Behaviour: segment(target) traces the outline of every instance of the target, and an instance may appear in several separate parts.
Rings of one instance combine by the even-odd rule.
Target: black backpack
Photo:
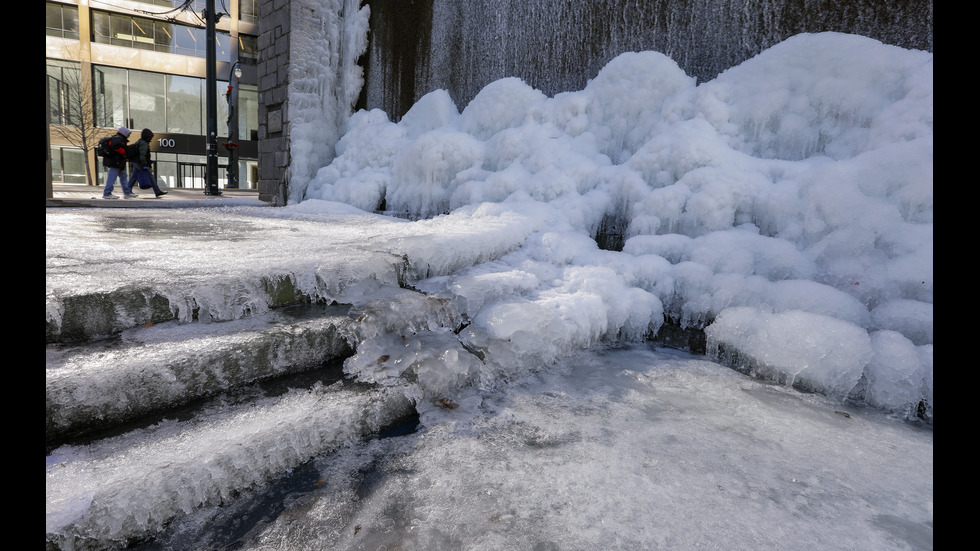
[[[109,136],[99,140],[96,150],[98,156],[103,157],[107,157],[112,156],[117,154],[112,150],[111,141],[114,136]]]
[[[125,157],[127,160],[135,162],[139,161],[139,142],[135,143],[126,145],[124,147],[126,152]]]

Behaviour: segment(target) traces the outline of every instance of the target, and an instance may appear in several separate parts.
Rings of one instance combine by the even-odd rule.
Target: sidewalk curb
[[[73,207],[78,208],[188,208],[241,206],[258,207],[272,207],[272,203],[260,200],[257,190],[236,189],[222,190],[220,195],[206,195],[202,189],[170,188],[165,196],[155,198],[152,194],[140,193],[138,198],[122,198],[107,200],[101,198],[102,187],[73,184],[54,184],[52,187],[53,197],[45,197],[45,208]]]

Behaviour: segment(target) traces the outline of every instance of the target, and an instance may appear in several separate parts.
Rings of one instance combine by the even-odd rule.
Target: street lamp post
[[[238,105],[238,94],[239,80],[243,74],[239,61],[235,60],[229,78],[229,87],[226,96],[228,103],[228,141],[223,144],[229,153],[227,171],[228,177],[227,188],[235,189],[239,188],[238,167],[238,153],[237,155],[239,129],[237,109]]]
[[[218,187],[217,112],[216,69],[216,46],[215,25],[217,16],[215,12],[215,0],[206,0],[206,91],[207,129],[206,154],[207,166],[205,185],[205,195],[220,195],[221,193]]]

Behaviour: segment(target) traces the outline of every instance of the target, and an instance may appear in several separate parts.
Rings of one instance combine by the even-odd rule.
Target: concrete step
[[[399,423],[413,413],[412,403],[399,388],[363,388],[339,382],[231,404],[216,403],[187,420],[169,420],[82,446],[62,446],[46,456],[46,543],[49,549],[84,551],[128,549],[150,540],[175,519],[199,508],[229,503],[250,492],[260,492],[272,482],[288,475],[318,456],[324,456]]]
[[[99,431],[152,414],[166,411],[241,386],[314,369],[352,354],[353,322],[349,306],[302,305],[277,310],[261,316],[222,323],[184,324],[173,321],[126,330],[112,337],[76,345],[49,345],[46,351],[46,437],[50,443]]]

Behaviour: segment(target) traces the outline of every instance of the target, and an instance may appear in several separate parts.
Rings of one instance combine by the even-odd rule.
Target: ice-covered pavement
[[[624,349],[584,353],[536,374],[522,377],[495,393],[460,397],[458,407],[432,409],[424,415],[419,433],[359,442],[314,459],[301,484],[288,491],[251,491],[221,507],[204,508],[177,520],[156,543],[141,549],[216,549],[233,542],[242,550],[384,549],[421,550],[476,549],[489,551],[626,549],[831,550],[925,550],[933,548],[933,433],[890,418],[874,410],[839,406],[822,397],[764,383],[687,353],[637,346]],[[242,526],[241,518],[262,520]]]
[[[47,533],[67,535],[79,548],[212,549],[234,544],[239,549],[531,549],[535,550],[636,549],[933,549],[933,432],[881,411],[755,379],[705,358],[642,343],[612,349],[601,344],[552,363],[521,363],[534,355],[509,353],[504,343],[468,335],[450,301],[400,289],[397,285],[450,273],[470,264],[488,263],[518,246],[541,222],[521,217],[475,219],[453,227],[451,216],[414,223],[334,206],[332,213],[303,213],[302,209],[183,209],[179,212],[48,210],[48,313],[79,296],[147,293],[198,306],[196,319],[212,322],[209,329],[190,318],[123,332],[122,347],[156,347],[163,338],[133,335],[167,334],[171,361],[211,347],[194,341],[239,323],[251,330],[273,310],[267,290],[255,282],[272,274],[289,277],[298,293],[353,304],[355,355],[347,359],[348,383],[297,388],[281,394],[219,399],[189,419],[173,417],[96,442],[62,445],[46,457]],[[86,367],[89,390],[110,384],[120,351]],[[421,415],[417,432],[382,439],[370,436],[415,408]],[[164,383],[169,367],[147,377]],[[521,350],[518,334],[510,350]]]
[[[876,413],[834,406],[825,399],[758,382],[719,365],[683,354],[640,347],[583,354],[539,375],[529,376],[483,401],[465,399],[458,410],[439,410],[423,422],[432,429],[388,446],[377,444],[382,482],[350,507],[351,520],[334,545],[347,549],[564,549],[930,549],[932,545],[932,433],[887,420]],[[292,531],[281,521],[257,541],[271,542]]]

